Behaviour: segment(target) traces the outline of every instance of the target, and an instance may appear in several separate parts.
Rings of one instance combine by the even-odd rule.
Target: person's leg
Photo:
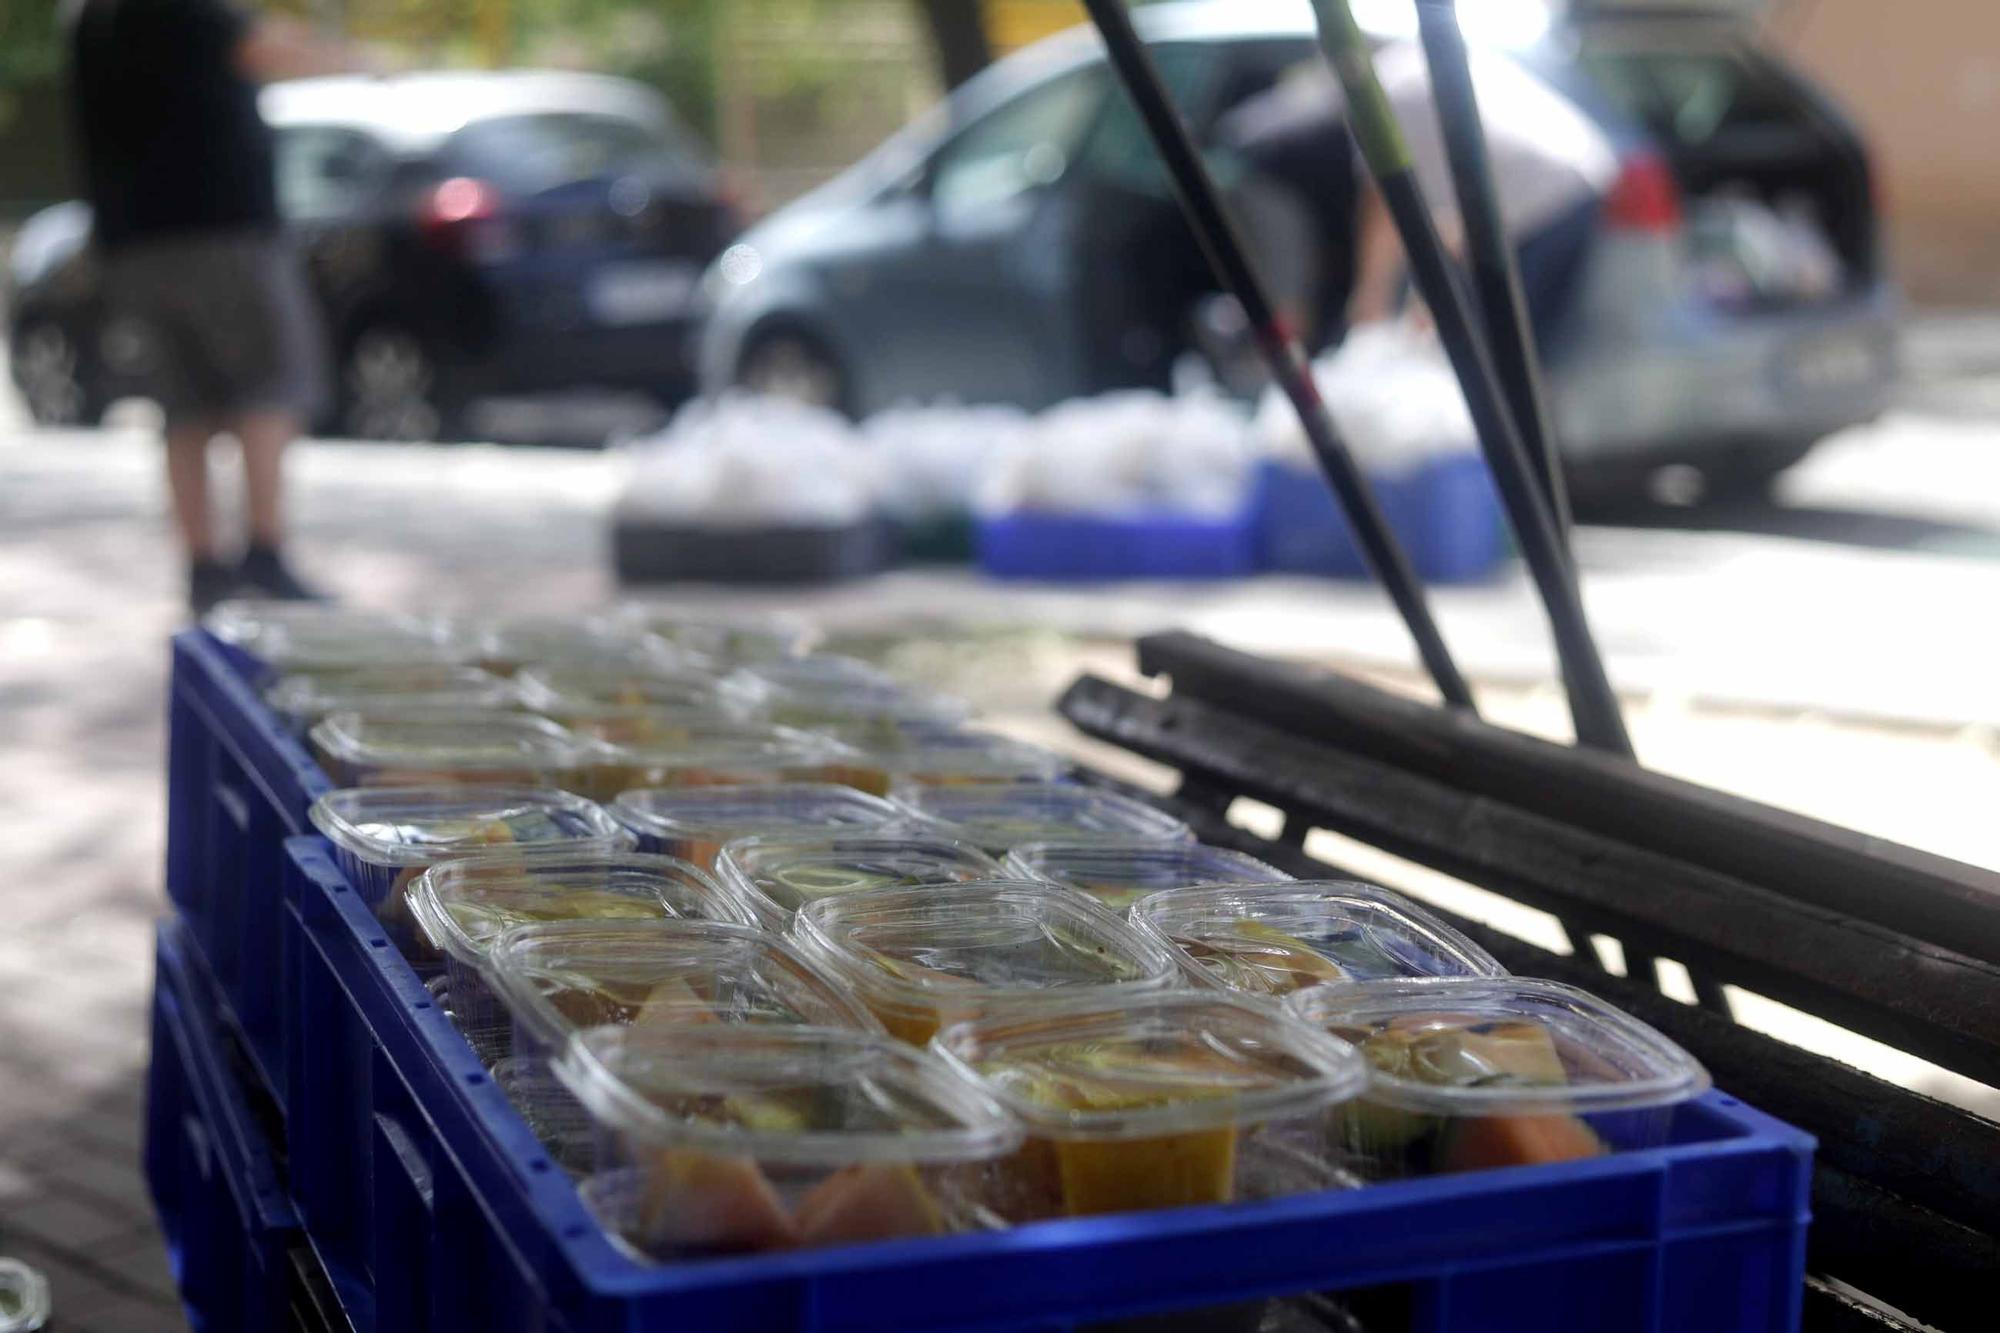
[[[265,595],[292,600],[312,600],[320,595],[297,578],[285,562],[283,554],[284,537],[282,460],[285,450],[300,433],[299,417],[286,409],[264,409],[244,413],[231,421],[229,428],[239,442],[242,451],[250,536],[239,571],[244,582]]]
[[[209,477],[209,446],[215,431],[215,421],[201,417],[179,417],[169,420],[165,432],[167,478],[176,528],[188,560],[188,598],[191,608],[200,615],[237,590],[236,571],[220,559],[214,530]]]

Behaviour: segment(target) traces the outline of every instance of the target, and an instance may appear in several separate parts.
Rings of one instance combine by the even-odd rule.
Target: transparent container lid
[[[1410,900],[1375,886],[1337,881],[1290,881],[1281,883],[1218,885],[1170,890],[1145,897],[1130,908],[1134,926],[1178,948],[1210,982],[1253,993],[1280,995],[1314,984],[1364,982],[1402,977],[1501,976],[1506,971],[1487,951]]]
[[[865,752],[865,762],[888,773],[894,788],[1005,782],[1047,783],[1056,781],[1069,769],[1064,757],[1043,748],[1000,738],[968,735],[964,738]]]
[[[612,743],[644,748],[655,753],[667,747],[686,749],[721,749],[742,743],[753,746],[780,741],[794,749],[821,748],[829,744],[805,733],[781,731],[757,720],[732,713],[727,703],[718,700],[701,707],[663,707],[577,706],[561,710],[560,720],[574,732]]]
[[[907,817],[891,803],[844,786],[820,783],[781,783],[755,787],[643,788],[622,793],[609,807],[614,817],[633,831],[657,837],[726,843],[763,834],[823,830],[878,828]]]
[[[500,936],[513,927],[556,921],[654,920],[672,918],[757,924],[743,900],[695,867],[671,857],[633,853],[579,855],[563,849],[543,849],[532,854],[476,854],[434,864],[406,890],[411,915],[432,947],[477,967]]]
[[[590,743],[548,719],[528,715],[456,709],[405,709],[331,714],[311,729],[310,738],[326,755],[347,765],[374,767],[540,768],[575,764],[590,751]]]
[[[874,1004],[896,1010],[1029,998],[1048,999],[1051,992],[1085,990],[1131,994],[1163,988],[1180,975],[1172,952],[1087,898],[1046,882],[991,880],[956,884],[868,890],[821,898],[800,908],[792,928],[806,954],[829,972],[850,982]]]
[[[690,1148],[761,1161],[833,1166],[866,1161],[931,1162],[986,1160],[1017,1147],[1020,1132],[990,1096],[930,1055],[881,1035],[822,1028],[705,1025],[661,1032],[604,1026],[578,1034],[555,1064],[557,1075],[595,1119],[641,1145]]]
[[[895,690],[903,688],[896,679],[880,668],[859,658],[827,654],[806,656],[749,665],[744,668],[744,673],[779,689],[808,693],[823,690],[838,692],[858,686]]]
[[[1663,1035],[1584,991],[1554,982],[1529,978],[1502,977],[1386,981],[1348,986],[1313,987],[1286,998],[1287,1011],[1358,1047],[1373,1067],[1369,1098],[1407,1111],[1452,1116],[1583,1114],[1667,1106],[1696,1097],[1711,1085],[1707,1073],[1691,1056]]]
[[[706,727],[691,727],[664,738],[602,743],[603,763],[696,776],[716,784],[798,781],[797,770],[853,760],[853,752],[830,741],[790,729],[719,721]]]
[[[614,666],[637,669],[701,668],[709,665],[705,660],[601,613],[470,619],[461,631],[483,661],[520,667],[535,664],[592,668]]]
[[[667,606],[628,604],[615,611],[617,621],[719,663],[748,664],[803,656],[818,635],[809,624],[786,616],[734,616],[706,610],[685,610]]]
[[[718,872],[748,898],[768,923],[780,927],[805,905],[824,898],[869,890],[969,882],[1001,876],[1000,864],[967,843],[927,836],[919,831],[896,832],[886,828],[877,833],[822,835],[761,835],[727,844],[718,863]]]
[[[1169,991],[1115,998],[1085,994],[1048,1008],[1000,1014],[949,1027],[937,1036],[935,1048],[962,1072],[990,1091],[1036,1137],[1063,1139],[1135,1139],[1299,1116],[1358,1096],[1368,1082],[1367,1065],[1351,1046],[1256,1002],[1212,992]]]
[[[966,728],[956,723],[940,722],[920,717],[899,717],[894,712],[872,713],[833,713],[807,716],[791,724],[799,729],[872,753],[964,747],[976,748],[1002,738]]]
[[[719,679],[701,670],[662,663],[599,666],[537,664],[524,667],[514,676],[525,706],[541,711],[584,710],[608,707],[639,709],[655,708],[718,711],[740,705],[724,693]]]
[[[288,717],[317,719],[332,712],[425,709],[489,710],[511,707],[517,701],[512,684],[502,678],[475,667],[438,664],[414,664],[399,666],[379,666],[327,672],[298,672],[281,675],[264,692],[265,701],[273,710]]]
[[[910,785],[896,791],[896,799],[913,813],[945,826],[951,835],[999,855],[1019,845],[1047,842],[1087,842],[1113,840],[1193,841],[1193,834],[1181,821],[1147,804],[1116,793],[1071,784],[1022,782],[1004,784]]]
[[[1283,872],[1242,853],[1190,842],[1052,843],[1027,844],[1010,850],[1004,864],[1010,872],[1025,878],[1045,879],[1089,894],[1115,910],[1124,911],[1140,898],[1163,890],[1218,883],[1271,883],[1290,879]]]
[[[514,927],[489,950],[487,975],[513,1015],[548,1046],[559,1046],[575,1031],[609,1024],[644,1029],[695,1023],[816,1025],[877,1031],[873,1016],[783,940],[753,927],[724,922],[679,919],[651,921],[573,921]]]
[[[364,862],[377,865],[420,866],[504,844],[517,847],[557,844],[583,854],[623,851],[631,846],[634,838],[594,802],[559,790],[527,786],[466,786],[429,789],[418,787],[377,787],[332,791],[319,798],[308,813],[312,823],[327,838]]]
[[[281,671],[355,669],[388,666],[464,664],[472,660],[472,647],[438,622],[383,613],[315,606],[281,611],[251,608],[251,603],[223,603],[205,621],[211,632]]]

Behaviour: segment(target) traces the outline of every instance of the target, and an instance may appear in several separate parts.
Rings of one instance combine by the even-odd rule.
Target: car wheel
[[[739,361],[736,384],[751,392],[836,410],[844,409],[846,393],[844,378],[836,361],[816,340],[790,330],[769,332],[756,338]]]
[[[93,423],[99,410],[86,383],[82,349],[66,329],[49,320],[34,320],[18,328],[10,350],[13,376],[32,419],[43,426],[74,426]]]
[[[1765,494],[1779,475],[1802,461],[1819,442],[1815,440],[1778,440],[1743,445],[1726,453],[1705,459],[1698,465],[1707,498],[1758,498]]]
[[[428,345],[415,334],[396,324],[368,325],[350,339],[340,360],[338,429],[352,438],[420,442],[451,438],[460,423],[458,410],[444,389],[442,370]]]

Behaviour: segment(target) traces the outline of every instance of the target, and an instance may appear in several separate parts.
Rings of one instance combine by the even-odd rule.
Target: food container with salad
[[[1122,912],[1144,896],[1170,889],[1221,883],[1274,883],[1291,878],[1282,872],[1245,854],[1197,843],[1177,842],[1036,843],[1010,849],[1004,863],[1010,874],[1053,882],[1090,894],[1112,910]]]
[[[1502,976],[1506,970],[1484,949],[1410,900],[1371,885],[1334,881],[1291,881],[1261,884],[1218,884],[1168,890],[1142,898],[1129,909],[1133,926],[1178,950],[1195,979],[1248,993],[1279,997],[1308,986],[1413,977]]]
[[[1352,1047],[1263,1004],[1219,993],[1163,990],[1137,996],[1078,990],[1059,1005],[1003,1012],[944,1029],[933,1049],[996,1098],[1027,1130],[1023,1148],[986,1173],[982,1208],[1007,1223],[1266,1198],[1353,1184],[1330,1149],[1328,1131],[1368,1081],[1367,1065]]]
[[[636,740],[623,743],[601,742],[583,781],[582,790],[599,799],[610,800],[625,791],[641,788],[683,788],[836,782],[857,754],[833,742],[793,730],[718,719],[704,726],[690,726],[661,740]]]
[[[472,646],[479,664],[497,673],[510,676],[530,665],[573,665],[588,668],[602,668],[614,665],[627,670],[642,671],[705,666],[706,661],[604,614],[534,615],[476,619],[459,626],[458,634]]]
[[[317,721],[331,713],[444,709],[475,711],[505,710],[516,706],[517,700],[512,683],[476,667],[425,663],[399,666],[377,666],[342,670],[290,672],[277,677],[264,692],[265,703],[297,733],[303,734]]]
[[[437,620],[311,604],[228,602],[216,607],[204,621],[212,634],[281,672],[468,664],[474,656],[474,647]]]
[[[573,716],[592,716],[612,709],[705,712],[732,716],[746,711],[754,701],[747,690],[736,686],[726,690],[718,677],[696,668],[663,664],[606,665],[525,665],[514,677],[525,707],[567,724]]]
[[[432,865],[406,891],[408,911],[415,928],[413,963],[423,972],[439,961],[443,966],[446,1007],[475,1050],[489,1065],[509,1053],[510,1023],[483,971],[492,949],[504,933],[517,926],[560,921],[651,921],[678,919],[755,925],[755,919],[739,896],[694,867],[669,857],[636,853],[581,855],[557,849],[513,856],[476,855]]]
[[[805,623],[783,616],[728,616],[706,611],[691,612],[671,607],[629,604],[612,613],[615,621],[721,665],[745,665],[803,657],[818,635],[814,629]]]
[[[1658,1146],[1669,1137],[1674,1107],[1706,1091],[1710,1078],[1695,1060],[1666,1037],[1583,991],[1547,980],[1504,977],[1408,980],[1307,988],[1286,999],[1287,1011],[1360,1049],[1372,1069],[1368,1093],[1348,1108],[1339,1127],[1340,1146],[1355,1169],[1372,1180],[1573,1161],[1617,1150]]]
[[[635,838],[592,801],[558,789],[518,785],[457,785],[439,788],[393,787],[338,790],[322,795],[309,810],[310,822],[333,843],[336,861],[366,905],[402,930],[398,945],[410,952],[403,892],[427,867],[466,855],[556,846],[583,857],[631,850]]]
[[[968,844],[935,837],[928,830],[887,828],[859,833],[760,835],[727,844],[717,862],[717,875],[738,889],[770,930],[785,930],[798,910],[823,898],[871,890],[960,883],[1001,877],[1001,864]]]
[[[572,1169],[589,1169],[594,1147],[583,1112],[552,1074],[551,1061],[575,1032],[606,1025],[646,1030],[690,1024],[792,1024],[880,1031],[871,1014],[781,939],[754,928],[726,922],[670,919],[542,923],[509,929],[490,950],[484,975],[512,1020],[512,1054],[496,1063],[492,1072],[557,1161]]]
[[[620,794],[609,806],[610,814],[638,836],[641,849],[675,856],[704,868],[713,868],[726,844],[754,836],[877,829],[908,818],[904,812],[889,803],[848,786],[823,783],[781,783],[768,786],[634,789]]]
[[[608,1229],[641,1255],[664,1259],[763,1254],[823,1246],[942,1235],[977,1225],[962,1204],[963,1178],[1013,1150],[1021,1132],[989,1095],[952,1072],[937,1057],[878,1034],[814,1027],[697,1025],[662,1031],[600,1026],[577,1035],[556,1061],[556,1074],[597,1126],[600,1168],[583,1186],[584,1199]]]
[[[944,827],[947,836],[967,841],[998,856],[1022,845],[1047,842],[1193,841],[1193,834],[1181,821],[1141,801],[1112,792],[1059,782],[1019,782],[1000,784],[936,785],[913,784],[897,790],[894,798],[911,812]]]
[[[1045,882],[992,880],[959,884],[871,890],[824,897],[803,907],[793,919],[792,934],[809,959],[853,989],[890,1033],[914,1045],[926,1044],[941,1027],[990,1013],[1042,1007],[1083,991],[1111,1003],[1167,988],[1179,980],[1178,964],[1170,951],[1083,895]]]
[[[599,747],[549,720],[521,713],[454,709],[401,709],[370,712],[338,712],[325,717],[308,732],[315,758],[334,781],[343,786],[523,783],[577,790]]]

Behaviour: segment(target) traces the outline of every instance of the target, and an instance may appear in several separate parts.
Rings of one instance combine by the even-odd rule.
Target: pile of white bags
[[[834,412],[775,398],[730,394],[713,401],[697,400],[684,407],[662,433],[627,446],[633,465],[620,512],[627,518],[644,517],[677,526],[726,528],[757,526],[836,527],[862,522],[876,512],[882,488],[881,461],[845,418]]]
[[[1191,516],[1218,517],[1241,511],[1251,481],[1255,455],[1245,415],[1216,395],[1200,393],[1171,397],[1150,391],[1129,391],[1069,402],[1048,410],[991,464],[978,491],[976,509],[988,515],[1027,511],[1116,516],[1163,511]]]
[[[1342,344],[1314,362],[1313,376],[1345,443],[1365,472],[1377,476],[1406,476],[1441,458],[1477,452],[1477,438],[1457,382],[1435,336],[1400,322],[1385,322],[1356,328]],[[1257,437],[1271,456],[1305,469],[1315,465],[1295,411],[1275,388],[1267,392],[1257,416]]]

